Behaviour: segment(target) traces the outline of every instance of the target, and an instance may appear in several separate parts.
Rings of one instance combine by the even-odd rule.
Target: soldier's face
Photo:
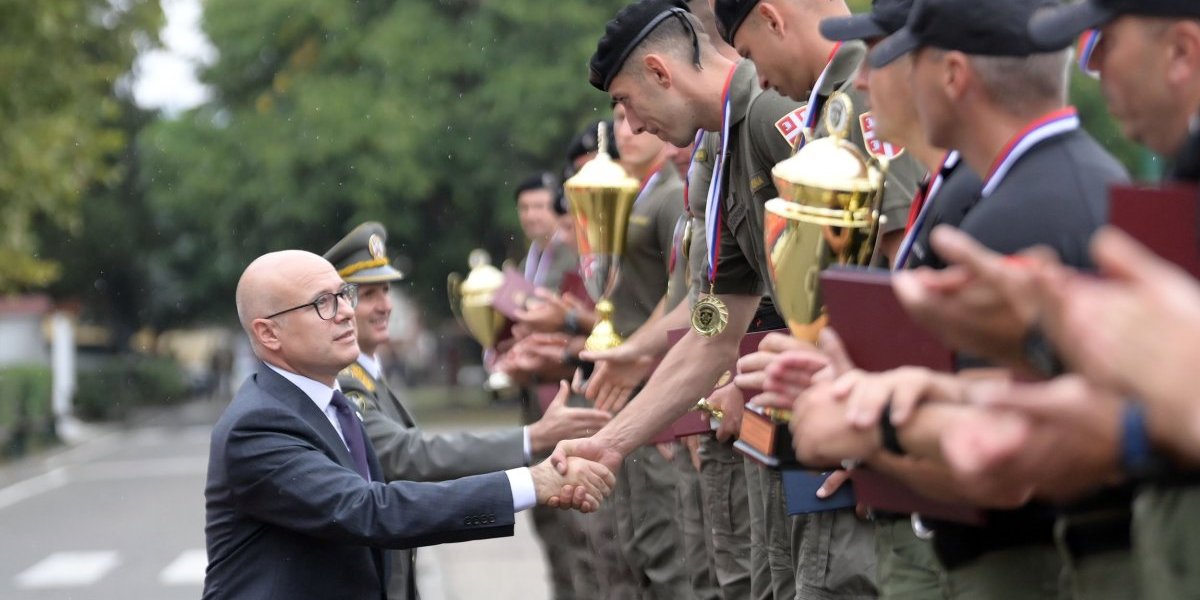
[[[911,94],[920,127],[926,141],[936,147],[951,148],[956,147],[951,137],[956,128],[951,118],[950,100],[945,89],[947,53],[933,49],[923,48],[915,51],[908,59],[911,65]]]
[[[876,133],[881,140],[901,145],[909,145],[918,116],[914,105],[910,80],[912,73],[912,59],[910,55],[900,58],[885,67],[877,69],[871,68],[869,61],[864,61],[855,79],[856,88],[867,93],[870,101],[871,112],[876,122]],[[880,40],[873,40],[869,45],[873,47]]]
[[[1172,55],[1169,24],[1159,20],[1137,17],[1123,17],[1115,20],[1102,30],[1101,38],[1091,58],[1090,67],[1100,73],[1102,90],[1111,113],[1118,121],[1125,135],[1161,154],[1174,155],[1186,136],[1187,119],[1195,112],[1195,106],[1187,106],[1169,84]]]
[[[373,354],[379,345],[386,343],[390,338],[388,328],[389,321],[392,310],[392,304],[389,292],[391,284],[384,282],[372,284],[360,284],[358,305],[355,310],[355,319],[360,349],[367,354]]]
[[[659,158],[665,145],[664,141],[646,132],[635,134],[627,118],[627,110],[619,104],[614,107],[613,116],[616,142],[621,162],[631,166],[641,168],[648,167]]]
[[[765,89],[774,90],[780,94],[798,101],[804,101],[808,99],[807,93],[810,86],[806,85],[807,77],[801,77],[794,61],[792,49],[780,43],[780,37],[762,34],[753,14],[739,29],[734,38],[734,47],[743,58],[754,62],[760,86]]]
[[[694,113],[669,79],[665,84],[654,74],[627,70],[614,78],[609,90],[615,106],[621,106],[625,112],[625,120],[633,134],[649,133],[670,144],[680,147],[690,144],[699,129],[695,122]]]
[[[523,231],[528,239],[543,241],[553,234],[556,224],[556,215],[553,208],[554,197],[552,192],[547,189],[536,189],[523,192],[518,196],[517,203],[518,216]]]

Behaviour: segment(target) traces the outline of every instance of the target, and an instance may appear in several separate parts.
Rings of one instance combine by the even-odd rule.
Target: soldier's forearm
[[[626,455],[647,442],[656,434],[693,407],[696,401],[710,392],[726,367],[736,360],[739,343],[754,315],[761,297],[757,296],[722,296],[729,309],[729,326],[720,334],[708,339],[691,330],[671,349],[640,393],[596,437]]]

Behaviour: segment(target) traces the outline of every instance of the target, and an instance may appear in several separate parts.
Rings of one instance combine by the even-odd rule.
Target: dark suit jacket
[[[442,483],[380,482],[383,478],[375,453],[367,448],[373,482],[366,482],[354,471],[353,459],[327,418],[300,389],[262,363],[256,374],[246,381],[213,430],[206,494],[206,533],[208,562],[203,599],[372,599],[384,599],[388,573],[384,548],[403,548],[512,535],[514,520],[512,493],[504,473],[475,476]]]

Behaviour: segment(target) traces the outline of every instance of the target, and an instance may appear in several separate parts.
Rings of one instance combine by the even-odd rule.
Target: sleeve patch
[[[795,146],[799,138],[803,135],[804,125],[808,111],[808,105],[797,108],[774,123],[777,130],[790,146]]]
[[[866,150],[873,158],[880,159],[894,160],[903,154],[904,147],[880,140],[877,133],[877,127],[874,117],[869,111],[860,115],[860,122]]]

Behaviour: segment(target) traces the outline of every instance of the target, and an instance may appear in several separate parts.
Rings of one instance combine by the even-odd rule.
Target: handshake
[[[565,509],[577,509],[584,513],[594,512],[611,492],[615,482],[615,476],[609,468],[597,462],[574,456],[565,459],[561,464],[563,473],[548,459],[531,468],[538,504]]]

